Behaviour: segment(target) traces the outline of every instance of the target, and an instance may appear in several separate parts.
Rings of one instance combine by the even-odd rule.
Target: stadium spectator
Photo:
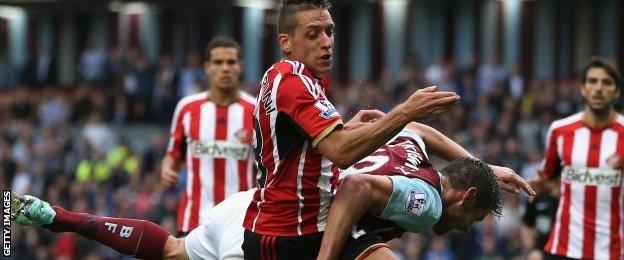
[[[166,54],[160,58],[158,71],[156,72],[156,76],[151,107],[152,107],[152,114],[157,122],[166,122],[173,113],[177,102],[175,90],[178,78],[173,63],[171,56]]]
[[[486,96],[490,95],[503,83],[507,76],[507,72],[501,63],[500,55],[495,54],[489,62],[481,64],[477,72],[476,85],[477,94],[480,96]]]
[[[177,94],[179,98],[186,97],[193,94],[200,92],[204,82],[207,80],[200,66],[199,61],[196,55],[190,52],[187,56],[185,66],[181,69],[179,73],[179,77],[177,89]]]
[[[42,99],[38,108],[38,115],[40,119],[41,124],[45,126],[54,126],[61,123],[66,119],[69,112],[69,108],[67,106],[63,97],[57,94],[55,89],[50,88],[46,88],[42,90]]]
[[[526,87],[526,82],[523,76],[522,72],[522,68],[520,64],[516,63],[506,79],[505,84],[507,88],[506,91],[513,99],[514,101],[518,101],[522,97]]]
[[[10,154],[11,145],[6,138],[0,138],[0,172],[2,176],[2,181],[3,187],[7,187],[12,184],[17,171],[17,164],[12,157],[11,152]]]
[[[106,55],[105,51],[101,45],[100,47],[100,43],[89,42],[83,51],[81,55],[78,63],[77,70],[82,80],[86,82],[90,85],[98,85],[102,83],[106,74]]]
[[[2,50],[0,50],[0,90],[4,91],[9,89],[11,84],[11,70],[6,51]]]
[[[31,57],[27,62],[22,72],[22,78],[21,82],[23,85],[40,88],[45,86],[56,85],[58,72],[56,58],[47,44],[42,44],[38,46],[36,54]]]

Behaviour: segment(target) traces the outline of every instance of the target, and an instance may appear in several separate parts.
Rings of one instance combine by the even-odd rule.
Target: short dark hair
[[[297,24],[297,21],[295,16],[297,12],[315,9],[324,9],[328,10],[332,7],[328,0],[282,0],[278,10],[277,23],[277,33],[285,33],[291,35],[293,34]]]
[[[211,51],[216,48],[223,47],[235,48],[237,52],[237,58],[240,60],[242,56],[240,48],[240,45],[233,39],[229,37],[225,36],[216,36],[210,40],[205,49],[204,58],[208,62],[211,58]]]
[[[462,157],[453,161],[446,166],[440,172],[448,178],[452,187],[458,189],[467,189],[474,186],[477,190],[476,196],[473,201],[474,208],[488,210],[492,216],[500,216],[502,211],[502,200],[499,186],[497,182],[497,178],[489,165],[479,159],[467,157]]]
[[[587,79],[587,74],[590,69],[595,68],[601,68],[605,70],[609,76],[613,79],[617,89],[621,89],[621,77],[619,71],[613,65],[606,61],[602,59],[597,57],[592,57],[589,61],[585,66],[582,71],[582,84],[586,84],[585,83]]]

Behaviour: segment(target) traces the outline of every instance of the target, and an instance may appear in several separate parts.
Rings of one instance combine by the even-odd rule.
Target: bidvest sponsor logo
[[[583,184],[589,186],[599,186],[616,187],[620,185],[622,171],[614,169],[590,168],[576,168],[567,166],[562,169],[562,181],[569,183],[576,183]]]
[[[192,156],[198,158],[205,157],[230,159],[245,160],[249,158],[250,149],[248,145],[239,143],[235,143],[226,141],[214,141],[202,142],[197,140],[191,142],[190,147]]]

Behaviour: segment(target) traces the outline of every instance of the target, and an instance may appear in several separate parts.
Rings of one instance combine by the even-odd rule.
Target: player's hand
[[[385,115],[385,113],[381,111],[374,109],[376,110],[361,110],[348,122],[374,122]]]
[[[552,192],[559,188],[559,181],[558,179],[554,180],[545,178],[543,177],[538,176],[534,178],[529,180],[528,182],[532,189],[533,189],[538,193],[543,193]]]
[[[510,168],[493,165],[489,165],[493,171],[493,172],[498,179],[498,183],[501,188],[507,191],[515,194],[519,193],[520,189],[524,190],[529,196],[535,196],[536,193],[526,180],[521,177]]]
[[[528,182],[530,186],[535,192],[540,193],[541,193],[545,191],[547,187],[546,180],[537,176],[538,177],[528,180]]]
[[[173,186],[177,185],[179,177],[178,176],[178,172],[170,168],[162,168],[161,171],[161,182],[164,187],[167,188],[173,187]]]
[[[358,128],[367,124],[372,123],[376,121],[380,118],[384,116],[385,114],[384,112],[377,110],[361,110],[350,120],[344,125],[343,130],[349,131]]]
[[[607,158],[607,164],[613,168],[614,169],[623,169],[624,167],[624,160],[617,154],[613,154]]]
[[[436,86],[432,86],[426,88],[420,89],[411,95],[405,102],[400,105],[404,112],[414,121],[422,120],[434,117],[448,110],[460,100],[460,97],[454,92],[440,91],[436,91]]]

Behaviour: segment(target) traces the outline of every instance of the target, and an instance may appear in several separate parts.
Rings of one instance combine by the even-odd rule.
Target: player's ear
[[[477,188],[475,187],[470,187],[465,191],[463,196],[462,199],[462,206],[470,208],[476,203],[475,198],[476,200]]]
[[[290,53],[292,49],[292,46],[289,35],[285,33],[280,33],[278,36],[278,43],[279,43],[283,53]]]

